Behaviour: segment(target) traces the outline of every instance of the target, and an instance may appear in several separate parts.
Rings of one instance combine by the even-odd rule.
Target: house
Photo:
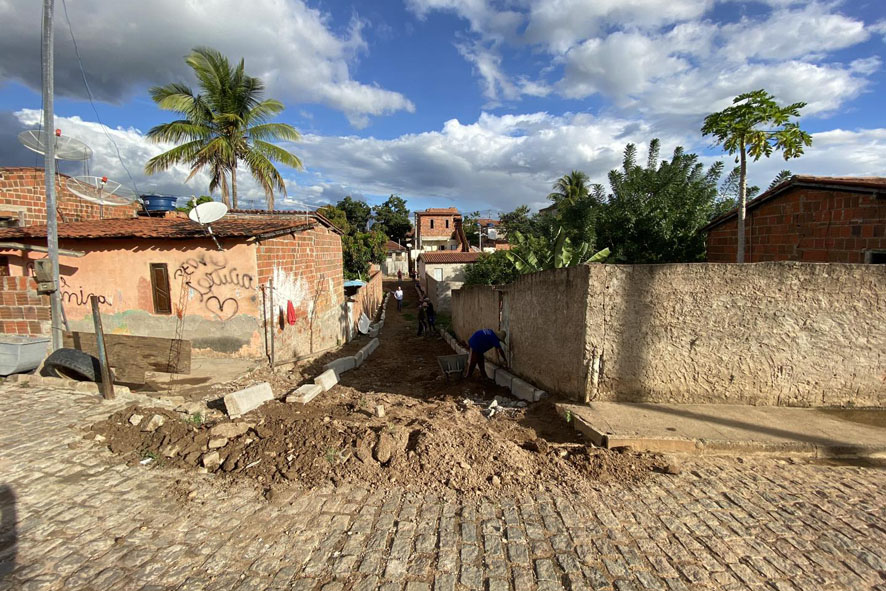
[[[415,213],[415,250],[420,251],[457,250],[462,246],[457,232],[456,222],[461,223],[462,217],[456,208],[431,208]]]
[[[385,276],[396,276],[399,270],[404,275],[408,275],[409,269],[408,252],[407,248],[392,240],[388,240],[385,245],[386,257],[382,265],[382,270]]]
[[[44,173],[43,167],[0,167],[0,227],[20,227],[46,223],[46,203]],[[83,200],[69,191],[66,186],[69,175],[57,174],[56,190],[58,219],[59,223],[115,218],[133,218],[140,209],[140,205],[136,203],[124,206],[106,206],[101,208],[96,204]]]
[[[466,266],[476,262],[482,253],[476,251],[470,252],[448,251],[434,251],[430,252],[424,252],[419,255],[417,263],[417,269],[420,280],[424,283],[426,277],[430,277],[437,281],[456,282],[465,282],[465,276],[464,271]]]
[[[65,318],[71,330],[93,332],[89,296],[96,295],[105,332],[174,338],[180,330],[183,338],[191,341],[193,349],[231,356],[258,358],[267,354],[273,342],[276,360],[288,360],[324,350],[346,341],[349,330],[348,307],[344,299],[340,231],[318,214],[303,212],[287,215],[231,215],[211,224],[221,251],[200,226],[175,211],[163,217],[143,217],[59,223],[60,291]],[[48,333],[49,309],[47,296],[37,296],[31,275],[34,261],[46,254],[28,251],[30,245],[46,245],[46,225],[0,229],[2,271],[6,273],[0,311],[0,328],[3,332],[35,335]]]
[[[812,262],[886,263],[886,178],[870,177],[821,177],[797,175],[756,197],[747,203],[745,262],[790,260]],[[707,261],[712,262],[735,262],[737,245],[737,209],[715,219],[701,230],[707,232]]]

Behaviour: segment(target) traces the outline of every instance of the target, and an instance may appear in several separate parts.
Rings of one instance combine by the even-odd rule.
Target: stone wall
[[[886,267],[875,265],[784,263],[749,264],[595,265],[528,275],[500,291],[485,287],[464,288],[453,293],[453,322],[457,335],[464,340],[479,327],[509,329],[509,351],[514,373],[549,391],[576,399],[687,403],[717,403],[804,406],[886,406]],[[500,299],[502,314],[496,317]]]

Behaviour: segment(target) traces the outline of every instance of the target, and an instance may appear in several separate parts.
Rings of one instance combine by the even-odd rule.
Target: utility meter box
[[[51,261],[48,259],[41,259],[34,262],[34,266],[35,278],[37,282],[37,291],[44,294],[54,292],[57,290],[57,286],[53,278]]]

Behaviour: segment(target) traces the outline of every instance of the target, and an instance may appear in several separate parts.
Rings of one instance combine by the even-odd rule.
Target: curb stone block
[[[263,403],[274,399],[273,393],[269,383],[263,382],[238,391],[233,393],[227,394],[224,398],[225,406],[229,416],[234,418],[261,406]]]
[[[314,379],[314,383],[319,386],[326,392],[338,383],[338,377],[335,371],[330,368],[318,376]]]
[[[514,376],[505,370],[501,369],[495,372],[495,380],[497,385],[510,389]]]
[[[305,404],[309,402],[325,390],[320,385],[316,384],[305,384],[292,391],[285,399],[287,403],[300,403]]]
[[[356,359],[352,356],[345,356],[329,363],[324,366],[324,370],[334,370],[337,376],[338,376],[356,367]]]
[[[376,326],[370,328],[369,335],[372,338],[377,338],[380,332],[380,327],[376,325]]]
[[[547,397],[548,393],[545,391],[536,388],[533,393],[534,395],[534,401],[539,401]]]
[[[496,373],[500,368],[498,366],[487,361],[485,365],[487,377],[494,380]]]
[[[360,367],[365,360],[366,356],[363,349],[360,349],[354,356],[356,367]]]
[[[512,394],[519,399],[531,402],[536,402],[535,394],[536,388],[531,384],[517,377],[513,377],[511,381],[510,388]]]
[[[367,359],[379,346],[379,342],[377,338],[374,338],[369,341],[369,343],[362,348],[361,348],[360,352],[362,352]]]

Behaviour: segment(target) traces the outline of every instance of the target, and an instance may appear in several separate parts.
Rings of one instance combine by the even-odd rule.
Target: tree
[[[181,212],[188,213],[195,207],[203,203],[214,201],[212,197],[207,195],[203,195],[198,198],[189,200],[184,207],[177,207],[176,210]]]
[[[790,179],[794,175],[791,171],[787,169],[782,169],[773,179],[767,189],[768,190],[772,189],[778,185]]]
[[[729,154],[738,154],[740,169],[739,189],[737,262],[744,263],[747,166],[748,155],[756,161],[764,156],[768,158],[774,150],[780,150],[786,160],[803,155],[804,147],[813,144],[811,135],[800,129],[798,124],[789,120],[797,116],[806,103],[798,102],[782,107],[777,104],[769,93],[761,89],[742,94],[733,99],[733,105],[721,111],[707,116],[701,130],[704,135],[713,135]]]
[[[375,215],[376,225],[379,229],[386,233],[391,240],[399,242],[405,241],[406,237],[412,226],[409,216],[409,212],[406,206],[406,201],[400,197],[392,194],[387,200],[380,205],[373,207],[373,211]]]
[[[592,249],[596,242],[595,226],[604,194],[602,185],[589,185],[587,175],[580,171],[573,171],[554,182],[553,191],[547,197],[557,206],[554,214],[540,217],[537,230],[552,239],[561,228],[569,239],[576,242],[586,241]]]
[[[521,274],[538,272],[544,270],[567,267],[593,262],[604,262],[609,256],[610,252],[608,248],[592,254],[589,243],[585,242],[573,243],[564,230],[560,227],[555,233],[553,241],[548,241],[542,236],[525,236],[518,232],[514,236],[511,242],[511,249],[505,252],[507,257]]]
[[[296,141],[301,137],[289,124],[269,122],[284,109],[283,104],[273,99],[262,99],[264,84],[260,79],[246,74],[244,59],[234,68],[220,52],[210,48],[197,47],[185,59],[197,77],[201,92],[197,94],[185,84],[177,82],[149,89],[152,99],[161,109],[181,114],[183,118],[153,127],[146,135],[151,141],[177,143],[176,147],[150,159],[145,166],[145,172],[150,175],[165,170],[176,164],[188,164],[191,168],[187,181],[205,168],[210,172],[210,193],[220,188],[224,204],[237,208],[237,166],[242,161],[265,191],[269,211],[274,209],[274,191],[279,190],[285,197],[286,191],[284,179],[272,162],[277,161],[299,170],[303,165],[297,156],[270,142],[275,140]],[[230,176],[230,200],[228,195]]]
[[[348,220],[346,212],[333,205],[327,205],[318,208],[317,212],[321,214],[346,235],[352,233],[352,228]]]
[[[372,212],[370,206],[364,202],[359,200],[354,200],[351,196],[347,196],[336,204],[336,208],[344,212],[349,224],[355,232],[366,232],[368,222]]]
[[[609,178],[611,193],[602,208],[597,224],[597,235],[601,243],[610,245],[617,262],[641,263],[689,262],[703,260],[705,252],[705,237],[699,230],[710,220],[718,194],[717,187],[723,163],[717,162],[706,170],[695,154],[686,154],[681,147],[675,148],[671,160],[660,160],[660,141],[654,138],[650,143],[645,166],[638,163],[636,145],[628,144],[625,149],[622,168],[610,171]]]
[[[477,245],[479,248],[480,241],[479,237],[480,233],[480,229],[477,224],[480,217],[480,211],[474,211],[463,215],[462,224],[466,237],[470,246]]]
[[[503,285],[513,282],[520,274],[511,260],[507,257],[507,251],[497,251],[493,253],[481,253],[476,262],[465,267],[465,284],[470,285]]]
[[[374,229],[368,232],[357,232],[342,237],[342,243],[344,274],[347,279],[364,279],[368,277],[370,264],[383,262],[385,255],[385,244],[388,237],[383,233]]]
[[[511,212],[500,215],[500,227],[506,236],[519,232],[525,235],[529,235],[535,232],[537,223],[533,216],[530,215],[529,207],[525,205],[521,205]]]

